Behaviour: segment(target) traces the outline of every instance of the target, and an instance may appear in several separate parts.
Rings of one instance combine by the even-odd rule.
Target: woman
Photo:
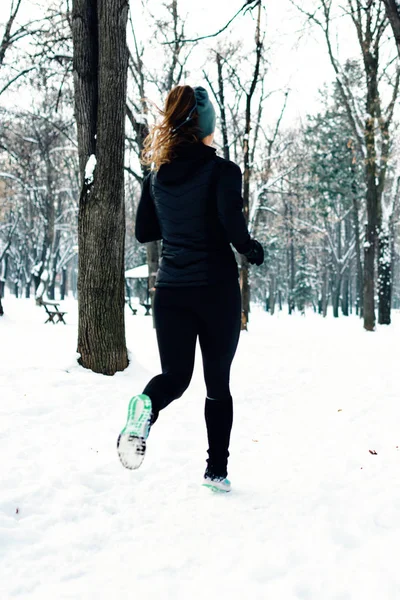
[[[123,466],[132,469],[138,468],[143,460],[150,426],[157,420],[160,410],[182,395],[189,385],[193,371],[197,337],[201,348],[206,387],[205,416],[209,444],[207,465],[203,484],[215,491],[230,491],[227,469],[233,412],[229,384],[230,370],[239,339],[241,322],[241,302],[237,264],[230,243],[253,264],[261,265],[264,257],[262,246],[250,238],[242,211],[241,172],[236,164],[218,157],[212,147],[216,121],[215,110],[203,87],[178,86],[168,94],[162,122],[153,128],[144,143],[143,162],[152,169],[144,181],[136,219],[136,238],[142,243],[163,239],[162,256],[155,284],[154,315],[162,373],[151,380],[140,395],[130,400],[127,422],[118,439],[118,453]]]

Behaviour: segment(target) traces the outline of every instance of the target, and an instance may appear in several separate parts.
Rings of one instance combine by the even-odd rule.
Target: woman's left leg
[[[209,446],[208,453],[209,457],[207,471],[215,476],[226,477],[230,438],[233,418],[233,407],[229,384],[231,365],[236,352],[240,334],[241,318],[241,298],[239,285],[236,281],[224,286],[210,286],[207,291],[208,295],[208,301],[203,303],[202,317],[199,335],[199,340],[202,353],[204,374],[207,391],[207,396],[205,404],[205,416]]]

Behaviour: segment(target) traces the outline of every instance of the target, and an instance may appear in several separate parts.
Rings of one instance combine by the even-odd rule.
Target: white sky
[[[333,71],[328,58],[324,39],[316,27],[305,26],[305,17],[296,10],[288,0],[263,0],[266,7],[266,46],[270,47],[267,55],[270,65],[267,83],[273,90],[291,88],[285,121],[287,125],[317,109],[318,91],[326,81],[330,82],[333,78]],[[193,36],[213,33],[222,27],[242,5],[245,0],[179,0],[179,9],[181,14],[187,14],[186,23],[186,32],[188,36]],[[242,39],[249,48],[253,48],[255,18],[250,14],[239,16],[222,36],[201,43],[194,53],[191,65],[196,67],[189,83],[193,85],[203,84],[203,76],[201,70],[206,60],[208,49],[224,38]],[[339,26],[338,45],[342,58],[359,57],[359,51],[352,25],[344,18],[336,20],[332,27]],[[135,21],[137,33],[143,43],[149,34],[144,20],[141,0],[130,0],[131,11]],[[37,14],[38,5],[50,4],[52,0],[24,0],[19,20],[24,21],[30,15]],[[268,101],[267,111],[279,112],[282,102],[282,97],[277,95]],[[6,19],[11,0],[0,0],[0,22]],[[153,0],[149,5],[153,14],[158,14],[162,0]],[[315,0],[299,0],[302,6],[314,4]]]

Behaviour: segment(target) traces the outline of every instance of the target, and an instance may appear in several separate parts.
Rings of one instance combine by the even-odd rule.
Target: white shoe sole
[[[231,492],[231,486],[229,482],[229,485],[228,485],[222,482],[221,482],[205,479],[202,485],[207,488],[214,492],[221,493],[227,493]]]
[[[152,407],[150,398],[145,395],[140,395],[132,398],[129,404],[127,421],[125,426],[118,437],[117,446],[118,455],[121,463],[125,468],[132,470],[138,469],[144,460],[146,449],[146,441],[148,434],[150,423]]]

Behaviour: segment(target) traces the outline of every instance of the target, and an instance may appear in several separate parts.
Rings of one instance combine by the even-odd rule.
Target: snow
[[[140,278],[148,278],[149,276],[149,271],[148,266],[149,265],[145,264],[125,271],[125,278],[128,279],[133,278],[131,279]]]
[[[49,278],[49,272],[45,269],[44,269],[41,275],[40,279],[40,283],[36,291],[35,297],[38,299],[42,298],[44,296]]]
[[[136,122],[140,124],[147,125],[148,121],[148,116],[144,113],[138,113],[135,111],[133,111],[133,115]]]
[[[188,392],[163,412],[150,435],[146,459],[138,472],[128,472],[118,463],[116,437],[124,424],[128,400],[160,369],[151,318],[126,314],[127,338],[131,362],[127,371],[108,378],[82,369],[76,364],[77,308],[73,298],[64,302],[67,325],[44,325],[45,311],[29,300],[4,297],[5,316],[0,319],[0,384],[2,389],[0,408],[0,565],[0,598],[7,600],[104,600],[143,597],[147,600],[239,598],[289,600],[399,600],[400,585],[397,552],[400,524],[399,425],[400,419],[398,360],[400,314],[394,314],[394,325],[367,334],[356,317],[324,320],[310,312],[305,318],[281,314],[271,317],[254,307],[248,333],[243,333],[232,373],[235,414],[229,474],[233,489],[230,495],[214,495],[200,485],[205,463],[206,438],[203,414],[205,392],[199,360]]]
[[[96,157],[93,153],[89,158],[86,165],[85,170],[85,180],[88,186],[92,183],[93,183],[94,175],[94,170],[96,166],[97,162]]]

